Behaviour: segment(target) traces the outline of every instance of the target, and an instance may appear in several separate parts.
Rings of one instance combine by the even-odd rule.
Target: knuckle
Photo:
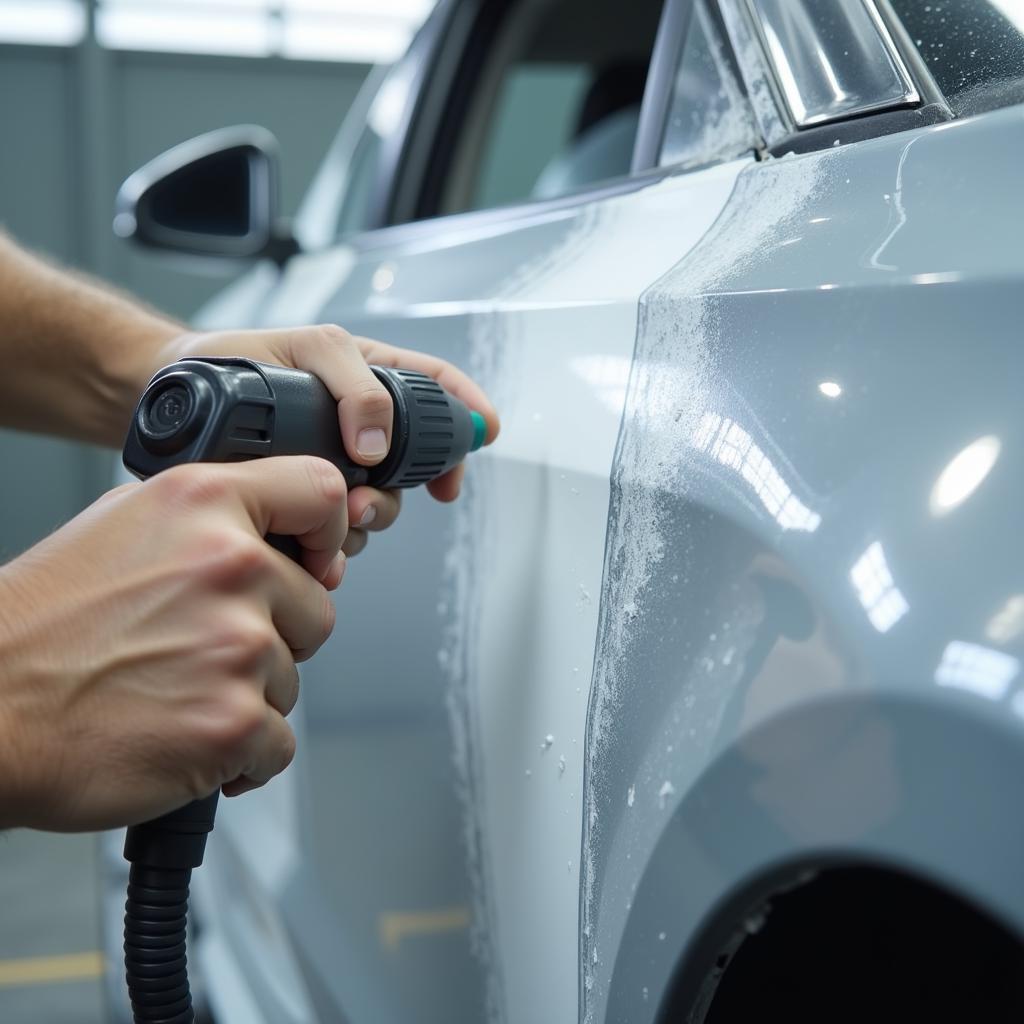
[[[292,762],[295,756],[296,750],[296,738],[294,732],[288,727],[282,737],[279,757],[280,771],[285,770]]]
[[[223,472],[219,472],[208,465],[192,463],[173,467],[162,472],[152,479],[152,486],[162,500],[172,505],[192,507],[218,503],[224,499],[229,491],[229,484]]]
[[[217,627],[214,647],[229,668],[248,676],[256,671],[272,657],[278,642],[277,634],[270,622],[254,615],[241,614],[233,616],[224,616]]]
[[[234,528],[228,527],[210,531],[197,545],[197,556],[206,568],[207,579],[215,585],[232,587],[265,573],[272,567],[272,554],[267,544],[259,538]]]
[[[137,481],[122,484],[107,491],[98,498],[95,503],[99,507],[107,504],[116,502],[122,498],[136,491],[140,485]]]
[[[364,416],[377,417],[392,414],[392,399],[386,389],[374,377],[359,382],[352,397],[359,413]]]
[[[320,325],[316,328],[322,338],[329,344],[333,346],[342,345],[354,345],[354,340],[352,335],[346,330],[337,324],[329,323],[325,323]]]
[[[347,497],[347,485],[344,477],[340,470],[333,464],[321,458],[311,457],[306,462],[309,479],[316,492],[333,505],[338,505],[344,503]]]
[[[223,754],[230,754],[244,747],[266,726],[266,705],[261,695],[250,686],[241,683],[223,687],[217,697],[214,709],[206,718],[210,743]]]
[[[293,666],[287,678],[286,685],[282,687],[283,693],[280,707],[278,709],[282,715],[287,715],[293,710],[298,700],[300,689],[300,684],[298,672]]]

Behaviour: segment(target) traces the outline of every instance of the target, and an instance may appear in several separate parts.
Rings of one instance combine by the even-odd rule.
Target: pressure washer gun
[[[184,359],[157,372],[138,404],[123,451],[124,465],[142,480],[172,466],[194,462],[232,462],[282,455],[316,455],[339,467],[349,487],[406,488],[425,483],[448,471],[483,444],[486,428],[484,420],[428,376],[415,371],[373,366],[373,372],[391,395],[395,412],[390,453],[375,467],[360,466],[348,458],[341,439],[336,401],[318,377],[305,372],[238,358]],[[209,796],[127,830],[124,855],[131,864],[125,917],[124,946],[128,987],[136,1024],[194,1024],[187,970],[186,937],[189,884],[192,870],[202,863],[208,833],[213,829],[219,790]],[[300,547],[294,538],[268,536],[268,542],[297,560]]]

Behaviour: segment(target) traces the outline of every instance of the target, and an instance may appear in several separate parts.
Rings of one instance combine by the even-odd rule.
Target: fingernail
[[[377,508],[372,504],[367,506],[357,524],[358,527],[364,527],[372,523],[375,519],[377,515]]]
[[[339,551],[332,566],[332,571],[335,565],[340,567],[338,579],[338,585],[340,585],[344,577],[347,566],[347,558],[344,552]]]
[[[383,429],[377,428],[368,428],[361,431],[358,436],[356,445],[358,454],[365,458],[379,459],[387,454],[388,447],[386,435]]]

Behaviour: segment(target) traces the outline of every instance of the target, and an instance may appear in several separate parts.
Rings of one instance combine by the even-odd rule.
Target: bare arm
[[[133,404],[153,369],[154,353],[185,330],[181,325],[82,275],[63,271],[18,247],[12,240],[0,232],[0,358],[9,369],[0,373],[0,425],[71,437],[111,446],[121,445]]]

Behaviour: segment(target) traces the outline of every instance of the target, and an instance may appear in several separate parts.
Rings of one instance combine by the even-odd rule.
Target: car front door
[[[631,368],[640,295],[700,239],[720,214],[755,144],[753,124],[719,34],[692,59],[711,63],[707,88],[725,74],[733,118],[690,162],[703,167],[683,176],[649,170],[631,178],[644,81],[661,5],[650,3],[633,31],[624,30],[617,4],[589,11],[596,30],[556,47],[552,29],[578,24],[579,4],[507,5],[500,19],[481,17],[467,37],[467,55],[485,46],[490,63],[453,70],[452,89],[468,89],[461,75],[474,74],[473,102],[446,105],[459,119],[434,125],[428,144],[451,149],[444,173],[425,161],[420,192],[398,188],[395,204],[433,204],[430,218],[352,237],[320,259],[344,279],[318,315],[361,333],[437,354],[466,368],[488,389],[503,415],[500,443],[472,460],[464,495],[453,508],[438,507],[421,493],[407,493],[402,520],[352,565],[334,639],[304,671],[303,734],[298,762],[310,810],[311,864],[282,907],[302,948],[304,918],[317,917],[326,933],[345,937],[344,949],[310,943],[299,955],[326,988],[326,1004],[356,1021],[575,1021],[579,1012],[581,846],[587,711],[598,623],[612,462]],[[297,315],[286,294],[274,296],[267,322],[287,322]],[[656,88],[671,91],[675,78],[663,72]]]

